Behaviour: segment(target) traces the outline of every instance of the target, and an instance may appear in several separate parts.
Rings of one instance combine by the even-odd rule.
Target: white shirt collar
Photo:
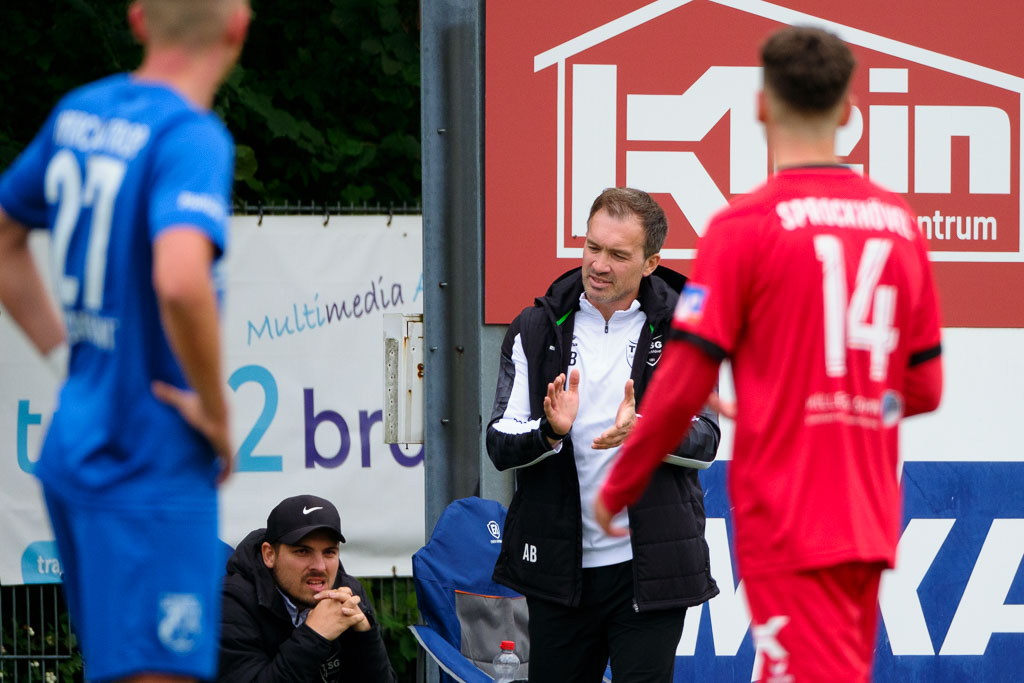
[[[297,627],[304,623],[309,612],[309,608],[305,608],[301,610],[296,606],[287,594],[278,587],[278,590],[284,600],[288,612],[291,620],[294,626]]]
[[[596,308],[587,298],[585,292],[580,294],[580,311],[589,314],[594,314],[603,317],[603,313]],[[634,299],[631,303],[628,309],[615,311],[612,316],[613,320],[616,316],[625,317],[630,317],[640,310],[641,306],[638,299]]]

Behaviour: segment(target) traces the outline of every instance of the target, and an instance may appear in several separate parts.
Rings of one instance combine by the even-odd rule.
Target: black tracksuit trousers
[[[686,608],[639,612],[634,607],[633,572],[631,562],[583,570],[583,591],[580,606],[571,607],[528,597],[530,649],[529,683],[599,683],[610,659],[613,683],[672,683],[676,648],[681,636]]]

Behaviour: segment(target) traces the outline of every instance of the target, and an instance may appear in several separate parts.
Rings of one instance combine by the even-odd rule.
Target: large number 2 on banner
[[[56,153],[47,167],[45,175],[45,194],[48,204],[59,203],[53,230],[53,260],[58,293],[61,303],[73,307],[78,299],[79,279],[66,273],[69,244],[83,206],[93,208],[85,262],[83,307],[98,312],[102,307],[108,248],[115,201],[127,168],[122,160],[96,155],[87,157],[85,184],[76,157],[70,150],[64,149]]]
[[[892,326],[895,313],[896,287],[892,285],[879,285],[878,282],[892,248],[892,241],[884,239],[867,239],[858,268],[854,292],[848,301],[843,244],[835,235],[822,234],[814,237],[814,244],[817,257],[822,264],[823,277],[824,329],[826,374],[831,377],[844,377],[847,372],[846,348],[870,351],[870,378],[874,381],[884,381],[887,375],[889,354],[897,347],[899,331]],[[871,323],[867,322],[870,313]]]

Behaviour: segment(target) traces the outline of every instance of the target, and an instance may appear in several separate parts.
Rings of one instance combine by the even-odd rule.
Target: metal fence
[[[324,225],[328,225],[331,216],[370,215],[390,216],[399,215],[422,215],[422,208],[421,204],[382,204],[327,202],[286,202],[279,204],[272,204],[241,202],[234,204],[233,215],[246,215],[259,217],[275,215],[315,215],[323,217]]]
[[[28,586],[0,586],[0,679],[4,683],[49,683],[82,681],[82,662],[68,618],[60,584],[41,584]]]
[[[362,580],[373,604],[392,666],[395,671],[398,683],[413,683],[424,680],[424,656],[408,626],[420,621],[413,580],[407,577],[377,577]]]
[[[0,587],[0,683],[83,683],[83,661],[70,625],[60,583]],[[363,580],[375,608],[383,637],[399,683],[411,683],[422,678],[422,658],[407,626],[418,619],[413,581],[406,577],[375,577]]]

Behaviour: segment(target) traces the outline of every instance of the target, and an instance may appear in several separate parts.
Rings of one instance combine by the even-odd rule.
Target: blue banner
[[[1019,681],[1024,675],[1024,572],[1020,571],[1024,548],[1024,462],[908,462],[903,468],[904,516],[897,569],[884,575],[880,599],[879,631],[875,655],[874,681],[941,683]],[[676,680],[751,681],[755,652],[731,544],[733,531],[725,485],[729,461],[720,461],[701,474],[708,518],[707,536],[712,555],[712,571],[723,593],[704,606],[691,609],[677,655]]]

